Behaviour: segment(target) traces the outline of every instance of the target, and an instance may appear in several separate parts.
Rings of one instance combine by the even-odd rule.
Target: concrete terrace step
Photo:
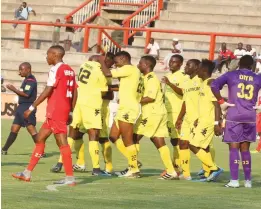
[[[194,49],[209,50],[210,44],[210,42],[209,41],[205,41],[187,40],[180,40],[180,44],[181,43],[183,48],[186,49]],[[172,46],[172,39],[155,39],[155,41],[159,44],[160,48],[171,48]],[[141,37],[135,37],[133,44],[133,46],[137,46],[139,47],[141,46],[145,46],[145,38]],[[233,49],[237,48],[238,41],[234,43],[227,43],[228,48],[233,50]],[[259,51],[260,50],[261,52],[261,39],[259,44],[258,44],[255,42],[253,42],[252,47],[255,48]],[[223,42],[217,42],[216,45],[216,50],[217,50],[221,47],[221,43]],[[247,42],[248,44],[250,43],[248,42]]]
[[[28,5],[28,6],[39,5],[45,5],[49,6],[52,5],[56,5],[65,6],[63,5],[69,6],[76,7],[80,5],[83,1],[81,0],[54,0],[50,1],[50,0],[45,1],[41,0],[28,0],[26,1]],[[18,7],[23,1],[24,0],[2,0],[1,2],[2,6],[3,4],[7,4],[11,3],[13,4],[17,4]]]
[[[181,1],[183,2],[171,3],[173,2],[168,3],[167,8],[168,11],[179,12],[186,12],[190,13],[191,12],[195,13],[208,14],[223,14],[236,15],[243,14],[241,15],[257,16],[261,16],[261,11],[260,13],[261,6],[257,5],[247,6],[243,6],[239,4],[235,3],[234,5],[228,5],[226,6],[222,5],[218,5],[203,3],[191,2],[185,2]]]
[[[244,15],[242,18],[242,15],[217,14],[207,14],[195,13],[181,12],[163,11],[160,17],[160,20],[165,20],[186,21],[192,21],[196,24],[197,22],[202,23],[221,23],[233,25],[241,25],[256,26],[260,26],[261,18],[261,16],[250,16]]]
[[[211,23],[207,22],[205,23],[193,22],[193,20],[189,21],[182,21],[158,20],[160,21],[156,21],[155,28],[164,29],[169,29],[184,30],[208,32],[220,32],[239,33],[245,31],[249,34],[257,34],[259,35],[261,31],[261,25],[257,26],[243,25],[237,24],[239,25],[234,25],[222,23]]]
[[[70,13],[75,7],[74,6],[60,5],[38,5],[34,4],[32,7],[35,11],[37,15],[40,14],[47,13],[66,14]],[[10,12],[14,14],[15,9],[17,8],[17,4],[12,3],[6,4],[8,3],[1,5],[1,12]]]
[[[198,3],[203,4],[220,5],[225,6],[229,5],[234,6],[234,5],[249,6],[253,6],[260,5],[261,7],[261,1],[259,0],[228,0],[220,0],[216,1],[210,0],[171,0],[168,2],[175,3],[180,3],[178,2],[185,3]]]
[[[37,21],[54,22],[58,18],[62,21],[64,21],[64,17],[69,13],[63,12],[65,13],[37,13],[37,15],[36,16],[32,15],[29,16],[29,21]],[[1,18],[5,20],[14,20],[14,14],[10,12],[1,12]]]

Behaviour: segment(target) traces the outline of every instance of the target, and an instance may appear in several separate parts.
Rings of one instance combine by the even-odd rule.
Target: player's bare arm
[[[23,97],[27,97],[25,98],[29,97],[29,95],[25,93],[24,92],[17,89],[12,85],[11,84],[7,84],[6,87],[11,91],[15,93],[19,96]]]
[[[105,93],[102,97],[102,99],[109,100],[113,100],[114,98],[114,96],[113,91],[109,91]]]
[[[28,118],[32,111],[39,105],[47,98],[50,96],[53,91],[53,87],[51,86],[46,86],[46,87],[39,97],[36,100],[31,106],[29,109],[24,112],[24,118]]]
[[[218,136],[222,135],[222,129],[221,125],[222,119],[221,115],[222,115],[220,106],[218,102],[214,101],[213,104],[215,108],[215,116],[214,129],[215,135]]]
[[[109,91],[119,91],[119,85],[117,84],[113,85],[108,85],[108,87]]]
[[[143,97],[140,102],[141,105],[145,105],[149,103],[152,103],[156,100],[149,97]]]
[[[112,77],[111,71],[110,70],[106,65],[104,61],[104,59],[103,61],[100,57],[99,63],[100,62],[102,70],[103,73],[105,77]]]
[[[167,85],[175,92],[179,95],[183,96],[183,92],[181,88],[178,87],[169,81],[169,80],[165,75],[162,79],[162,83],[165,83]]]
[[[176,122],[175,126],[179,131],[181,128],[181,124],[182,126],[183,119],[186,113],[186,105],[184,101],[181,108],[181,110],[178,117]]]

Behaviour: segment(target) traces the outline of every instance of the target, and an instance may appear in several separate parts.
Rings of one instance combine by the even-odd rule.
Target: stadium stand
[[[229,1],[223,0],[218,1],[206,0],[169,0],[161,12],[159,19],[154,21],[145,27],[153,27],[161,29],[171,29],[180,30],[218,32],[253,34],[260,35],[261,27],[259,23],[261,22],[261,2],[253,0],[233,0]],[[17,65],[23,61],[31,61],[34,72],[39,81],[39,91],[40,93],[45,84],[47,77],[47,72],[49,68],[45,62],[46,50],[51,45],[52,37],[53,27],[41,26],[32,26],[30,37],[30,49],[23,49],[25,25],[20,25],[14,30],[11,24],[2,24],[2,46],[2,74],[6,82],[11,82],[16,86],[20,83],[21,79],[17,74]],[[203,58],[208,57],[210,37],[206,36],[171,34],[152,33],[152,36],[159,44],[161,48],[160,53],[161,60],[168,54],[171,48],[171,44],[174,37],[179,39],[184,50],[183,55],[185,59],[194,58]],[[62,19],[85,1],[80,0],[54,0],[50,6],[48,1],[37,0],[31,1],[26,2],[37,11],[37,16],[30,15],[28,20],[33,21],[55,22],[57,18]],[[132,7],[121,5],[103,5],[99,18],[98,16],[93,23],[101,25],[110,25],[114,26],[120,23],[130,15],[135,10],[141,6]],[[251,44],[259,53],[261,50],[261,39],[256,39],[225,37],[217,37],[215,50],[216,56],[222,42],[226,42],[229,48],[234,51],[239,41],[245,44]],[[136,64],[139,58],[144,52],[144,48],[146,44],[146,33],[136,33],[133,44],[124,49],[130,52],[133,57],[132,64]],[[10,20],[14,19],[14,11],[21,2],[20,0],[2,0],[2,20]],[[76,48],[67,53],[65,59],[76,71],[81,63],[87,59],[87,55],[76,51],[80,51]],[[95,45],[97,44],[97,32],[91,29],[89,41],[89,47],[90,53],[96,51]],[[78,43],[81,51],[82,38],[84,34],[84,29],[75,35],[73,42]],[[162,67],[159,62],[156,67],[157,74],[161,77],[165,72],[161,71]],[[61,38],[65,32],[61,28]],[[135,1],[145,3],[149,1],[147,1]],[[113,31],[107,32],[109,36]],[[109,0],[103,2],[114,2]],[[96,5],[97,0],[93,0]]]

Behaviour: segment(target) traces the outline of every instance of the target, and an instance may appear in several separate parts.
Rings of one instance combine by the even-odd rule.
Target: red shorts
[[[261,114],[258,114],[257,117],[257,124],[256,122],[257,128],[257,132],[260,133],[261,133]]]
[[[51,130],[53,134],[67,134],[67,122],[63,121],[59,121],[53,120],[49,118],[46,118],[45,122],[43,123],[42,128],[46,129],[50,129]]]

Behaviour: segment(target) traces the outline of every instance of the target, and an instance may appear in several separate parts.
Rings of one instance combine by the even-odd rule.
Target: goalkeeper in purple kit
[[[260,106],[255,106],[258,98],[258,93],[261,88],[261,75],[258,75],[251,71],[254,61],[252,57],[248,55],[244,55],[239,62],[239,70],[226,73],[213,81],[211,87],[213,93],[219,102],[223,111],[227,111],[226,118],[226,122],[223,141],[229,145],[229,160],[231,179],[225,186],[235,188],[239,187],[239,165],[240,159],[239,150],[241,154],[241,159],[245,177],[245,187],[250,188],[252,187],[251,178],[251,157],[249,149],[251,143],[256,141],[256,112],[260,112]],[[220,91],[224,85],[228,85],[228,101],[225,102],[220,93]]]

